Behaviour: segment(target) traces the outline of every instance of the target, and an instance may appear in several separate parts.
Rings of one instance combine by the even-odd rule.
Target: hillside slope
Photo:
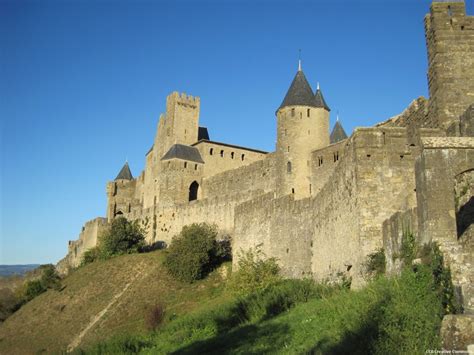
[[[172,280],[166,273],[162,266],[163,251],[157,251],[145,254],[136,254],[120,256],[109,260],[90,264],[72,273],[63,280],[63,291],[50,290],[31,301],[0,325],[0,354],[26,354],[40,352],[52,353],[80,346],[85,346],[115,335],[131,333],[141,333],[145,331],[144,317],[149,307],[158,304],[163,305],[169,318],[218,301],[222,296],[221,274],[217,272],[205,280],[189,285]]]

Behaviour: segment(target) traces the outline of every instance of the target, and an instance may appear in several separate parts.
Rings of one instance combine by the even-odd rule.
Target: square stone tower
[[[432,126],[446,128],[456,119],[465,112],[468,106],[474,103],[474,16],[467,16],[464,1],[451,0],[453,1],[433,1],[430,11],[425,18],[425,32],[428,54],[428,80],[430,97],[429,110]]]

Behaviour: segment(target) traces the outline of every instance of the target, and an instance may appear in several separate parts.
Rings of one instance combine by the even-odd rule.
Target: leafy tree
[[[99,249],[102,256],[106,258],[113,255],[136,253],[145,245],[145,236],[144,238],[145,231],[138,220],[130,222],[125,217],[120,217],[113,220],[110,227],[101,235],[99,242]]]
[[[184,226],[180,234],[174,237],[168,250],[164,263],[170,274],[181,281],[190,282],[201,279],[216,266],[226,259],[230,258],[230,245],[229,241],[217,242],[218,231],[216,225],[211,225],[204,223]]]

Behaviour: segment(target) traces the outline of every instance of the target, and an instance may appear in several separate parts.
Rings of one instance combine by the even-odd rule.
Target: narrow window
[[[309,192],[311,195],[312,191],[312,186],[310,183],[309,188]]]
[[[184,162],[184,168],[187,168],[187,162]]]
[[[189,201],[197,200],[198,196],[199,184],[195,181],[193,181],[190,186],[189,189]]]
[[[210,148],[209,155],[213,155],[213,148]]]
[[[287,149],[288,152],[290,152],[290,146],[288,146]]]
[[[302,112],[300,112],[300,119],[302,119]]]
[[[224,150],[221,150],[220,152],[220,156],[223,157],[224,155]]]
[[[464,26],[461,26],[461,30],[464,30]]]
[[[187,130],[185,128],[184,133],[187,134]]]
[[[287,173],[291,173],[292,169],[292,166],[291,162],[287,162]]]
[[[292,194],[296,193],[295,192],[295,189],[293,187],[292,189]]]
[[[284,134],[285,132],[285,137],[287,134],[287,130],[286,128]]]
[[[287,255],[289,252],[289,248],[287,248],[286,251]]]
[[[241,156],[241,160],[244,161],[245,155],[246,154],[242,154]]]
[[[310,130],[308,130],[308,135],[310,135]]]
[[[294,117],[295,115],[295,110],[293,107],[291,110],[291,116]]]
[[[310,117],[310,109],[307,109],[307,117]]]
[[[234,159],[234,152],[231,152],[231,159]]]
[[[197,170],[198,166],[196,163],[194,168],[196,169],[194,170]]]
[[[131,211],[131,205],[129,202],[128,207],[128,213],[132,212]]]

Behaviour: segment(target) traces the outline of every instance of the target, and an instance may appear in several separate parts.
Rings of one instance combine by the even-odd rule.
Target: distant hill
[[[23,265],[0,265],[0,276],[1,276],[22,275],[40,266],[39,264],[27,264]]]

